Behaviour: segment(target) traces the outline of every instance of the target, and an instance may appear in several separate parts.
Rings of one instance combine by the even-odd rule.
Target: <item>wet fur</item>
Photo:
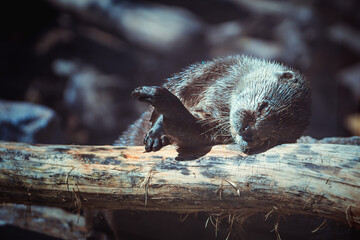
[[[202,128],[203,133],[211,143],[218,144],[237,142],[241,150],[246,151],[250,149],[260,149],[265,150],[278,144],[292,142],[299,138],[309,123],[311,98],[309,82],[297,72],[288,67],[276,63],[244,56],[233,56],[192,65],[183,71],[168,79],[163,86],[178,98],[189,112],[195,117]],[[152,106],[146,112],[124,132],[116,144],[129,146],[144,145],[144,138],[158,118],[159,114]],[[94,217],[94,213],[88,215],[87,223],[93,237],[106,232],[109,239],[118,239],[117,234],[119,225],[116,220],[121,212],[117,211],[103,211],[98,213],[98,218]],[[254,139],[251,143],[243,139]]]
[[[277,63],[245,56],[232,56],[191,65],[183,71],[168,79],[163,86],[180,99],[185,108],[195,117],[202,127],[203,134],[215,144],[220,144],[237,142],[243,151],[262,147],[266,149],[282,143],[295,142],[301,135],[309,123],[311,98],[309,82],[303,76],[293,69]],[[143,139],[157,115],[152,108],[149,112],[145,112],[120,138],[117,142],[118,145],[143,145]],[[251,141],[243,141],[249,139],[250,135]]]

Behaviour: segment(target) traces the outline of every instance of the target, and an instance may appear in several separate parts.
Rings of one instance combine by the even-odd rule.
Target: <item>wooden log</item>
[[[12,225],[21,228],[25,230],[29,230],[48,235],[49,236],[62,239],[86,239],[86,229],[84,217],[75,215],[58,208],[39,206],[28,206],[16,204],[7,204],[0,207],[0,225]]]
[[[253,212],[275,212],[279,214],[307,214],[320,216],[346,222],[352,227],[360,228],[360,146],[330,144],[292,144],[282,145],[260,154],[248,156],[224,146],[214,146],[207,155],[191,157],[195,160],[185,161],[178,161],[179,156],[174,147],[167,147],[159,152],[145,153],[143,147],[42,145],[18,143],[0,142],[0,201],[5,202],[79,208],[84,207],[114,209],[171,211],[186,213],[199,211],[222,212],[248,211]]]

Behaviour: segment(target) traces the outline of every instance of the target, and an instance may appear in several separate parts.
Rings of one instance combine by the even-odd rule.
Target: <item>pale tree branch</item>
[[[39,145],[19,143],[0,142],[0,201],[4,202],[63,207],[76,209],[85,208],[125,209],[130,210],[155,210],[188,213],[200,211],[214,212],[231,211],[250,211],[267,213],[275,209],[280,214],[302,214],[315,215],[348,223],[351,227],[360,228],[360,147],[351,145],[325,144],[290,144],[278,146],[264,153],[253,155],[245,155],[226,146],[214,146],[209,153],[204,152],[198,155],[179,156],[174,147],[167,147],[158,152],[146,153],[142,147]]]

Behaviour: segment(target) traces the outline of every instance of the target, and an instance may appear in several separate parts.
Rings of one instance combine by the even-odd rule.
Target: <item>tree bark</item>
[[[28,206],[16,204],[8,204],[0,207],[0,226],[5,225],[12,225],[21,228],[25,230],[29,230],[48,235],[49,236],[57,238],[70,240],[71,239],[81,240],[82,239],[86,239],[87,230],[86,229],[84,217],[67,212],[61,209],[41,206]]]
[[[2,202],[68,207],[79,209],[84,207],[114,209],[170,211],[188,213],[199,211],[218,212],[230,212],[243,211],[285,214],[307,214],[320,216],[346,222],[352,227],[360,228],[360,146],[330,144],[289,144],[279,146],[257,155],[245,155],[226,146],[215,146],[206,154],[179,156],[174,147],[167,147],[158,152],[145,153],[143,147],[41,145],[20,143],[0,142],[0,198]]]

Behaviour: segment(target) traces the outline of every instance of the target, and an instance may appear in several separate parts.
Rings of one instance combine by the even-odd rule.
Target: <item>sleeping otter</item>
[[[169,144],[176,144],[181,148],[198,148],[216,144],[237,143],[241,150],[248,153],[260,152],[279,144],[295,142],[301,135],[309,123],[310,115],[311,96],[309,82],[296,71],[288,67],[276,63],[244,56],[232,56],[192,65],[183,71],[168,79],[162,87],[154,86],[150,87],[146,86],[136,88],[133,92],[133,96],[152,105],[151,109],[143,114],[117,141],[116,145],[141,145],[145,142],[145,151],[156,151]],[[117,239],[117,232],[119,225],[116,219],[124,213],[120,211],[99,211],[96,216],[92,213],[87,213],[87,222],[89,231],[89,239],[97,238],[105,233],[109,239]]]
[[[162,87],[154,86],[145,86],[136,88],[132,94],[141,101],[146,102],[152,105],[151,110],[143,114],[117,141],[116,145],[142,145],[144,141],[146,151],[156,151],[168,144],[175,144],[182,148],[195,148],[208,145],[233,143],[237,143],[243,152],[251,153],[266,150],[279,144],[296,142],[308,125],[311,113],[311,95],[309,82],[298,72],[286,66],[277,63],[245,56],[232,56],[192,65],[181,72],[168,79]]]

